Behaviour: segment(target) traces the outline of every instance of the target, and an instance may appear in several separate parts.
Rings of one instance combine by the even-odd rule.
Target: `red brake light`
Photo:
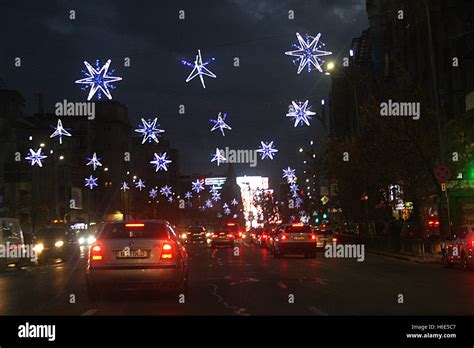
[[[227,233],[227,237],[232,238],[234,237],[233,234],[229,233],[228,235]]]
[[[474,240],[471,240],[471,244],[470,242],[471,248],[474,248]]]
[[[144,223],[128,223],[124,225],[126,226],[124,227],[144,227]]]
[[[213,234],[212,237],[212,238],[216,238],[219,236],[217,234]]]
[[[167,243],[164,243],[162,248],[161,259],[172,259],[173,257],[172,249],[173,249],[171,244]]]
[[[292,226],[295,227],[300,227],[305,226],[301,223],[293,223]]]
[[[242,236],[242,232],[240,232],[238,234],[240,238]]]
[[[267,238],[267,235],[266,234],[262,234],[262,238],[265,239]]]
[[[91,260],[94,261],[101,261],[103,258],[102,251],[102,247],[98,244],[93,244],[91,247]]]
[[[282,240],[286,240],[286,235],[283,234],[281,237]]]
[[[337,238],[333,237],[335,238],[332,238],[332,242],[335,242],[333,243],[337,242]]]
[[[235,223],[227,223],[227,226],[235,226]]]
[[[312,234],[311,237],[312,240],[316,240],[316,235]]]

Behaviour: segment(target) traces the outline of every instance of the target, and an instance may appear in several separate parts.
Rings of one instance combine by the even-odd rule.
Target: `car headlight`
[[[80,237],[78,240],[79,244],[82,245],[85,243],[85,238],[84,237]]]
[[[205,235],[206,237],[210,237],[212,234],[209,232],[208,231]]]
[[[37,243],[34,247],[34,251],[37,253],[41,253],[44,249],[44,245],[41,243]]]
[[[64,244],[65,243],[61,240],[57,241],[56,241],[54,245],[56,246],[54,247],[62,247]]]
[[[89,236],[87,239],[87,243],[90,245],[93,244],[96,240],[97,239],[93,236]]]

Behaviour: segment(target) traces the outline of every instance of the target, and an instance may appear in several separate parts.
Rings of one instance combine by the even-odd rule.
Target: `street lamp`
[[[303,148],[299,148],[299,151],[300,153],[303,152]]]

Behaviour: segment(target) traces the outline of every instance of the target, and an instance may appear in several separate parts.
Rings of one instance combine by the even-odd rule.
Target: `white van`
[[[10,264],[14,264],[18,267],[21,267],[22,261],[22,257],[9,257],[8,253],[6,253],[7,246],[18,245],[24,245],[23,233],[21,229],[20,224],[18,220],[13,218],[6,218],[0,217],[0,245],[2,245],[3,252],[0,256],[0,271],[6,269]]]

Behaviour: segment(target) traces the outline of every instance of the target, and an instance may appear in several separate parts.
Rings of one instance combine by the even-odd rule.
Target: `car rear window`
[[[168,232],[167,228],[165,224],[153,223],[146,223],[142,224],[140,223],[118,224],[106,224],[100,234],[98,239],[126,239],[130,238],[157,239],[168,239]]]
[[[306,225],[304,226],[287,226],[285,229],[285,233],[312,233],[311,227]]]
[[[38,238],[45,239],[52,239],[60,237],[65,236],[67,232],[67,229],[63,228],[43,228],[38,231],[37,236]]]

